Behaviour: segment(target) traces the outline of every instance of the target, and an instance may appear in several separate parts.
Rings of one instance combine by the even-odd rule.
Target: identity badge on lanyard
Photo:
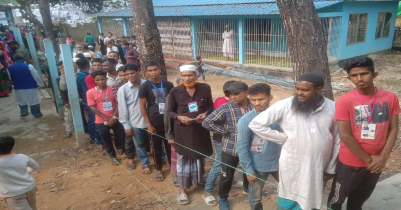
[[[161,79],[161,93],[159,90],[151,81],[149,78],[149,81],[155,89],[157,93],[157,96],[161,98],[163,101],[163,83]],[[159,110],[159,114],[164,114],[165,107],[165,103],[159,102],[158,105]]]
[[[190,97],[191,97],[191,101],[192,102],[188,103],[188,106],[189,112],[198,112],[198,107],[197,102],[193,102],[193,95],[192,95],[187,91]]]
[[[366,115],[368,116],[367,123],[368,124],[364,123],[362,124],[361,135],[361,139],[375,139],[376,125],[371,123],[375,105],[377,97],[377,90],[375,87],[375,98],[372,107],[370,111],[370,116],[369,114],[364,103],[362,98],[356,89],[357,96],[358,95],[365,110]]]
[[[101,94],[102,94],[105,101],[105,102],[102,103],[103,109],[105,111],[111,111],[113,110],[112,103],[113,102],[109,102],[108,99],[108,89],[107,87],[106,94],[107,95],[103,95],[102,91],[99,90]],[[96,86],[96,90],[98,90],[97,88]]]

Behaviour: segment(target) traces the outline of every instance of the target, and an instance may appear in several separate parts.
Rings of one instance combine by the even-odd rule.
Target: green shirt
[[[91,35],[87,35],[84,40],[89,44],[94,44],[95,38],[95,37]]]

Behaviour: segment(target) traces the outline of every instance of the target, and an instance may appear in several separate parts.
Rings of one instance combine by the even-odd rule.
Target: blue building
[[[287,47],[287,39],[275,0],[153,0],[154,10],[163,45],[163,52],[167,58],[193,59],[200,54],[204,59],[217,61],[225,59],[222,52],[223,40],[222,35],[227,24],[234,31],[234,61],[240,64],[254,64],[274,67],[291,68],[290,56]],[[398,7],[398,1],[388,0],[379,1],[357,0],[315,0],[314,3],[321,21],[323,34],[327,44],[327,52],[330,64],[335,65],[340,61],[356,56],[391,50]],[[99,30],[106,33],[110,31],[115,32],[119,36],[135,34],[133,26],[134,21],[131,9],[121,9],[121,10],[96,14],[99,22]]]

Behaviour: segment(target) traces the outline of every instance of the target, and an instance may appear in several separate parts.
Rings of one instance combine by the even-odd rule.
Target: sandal
[[[64,136],[64,138],[70,138],[71,137],[71,133],[65,133]]]
[[[164,181],[164,177],[162,172],[161,171],[157,171],[155,174],[155,176],[154,180],[158,182]]]
[[[146,175],[148,175],[152,172],[151,171],[148,164],[146,165],[142,165],[142,173]],[[144,171],[144,169],[150,169],[148,171]]]
[[[179,187],[178,176],[173,176],[173,186]]]
[[[182,205],[186,205],[190,203],[187,195],[185,194],[187,193],[183,193],[179,194],[178,192],[177,196],[177,200],[178,204]]]
[[[202,196],[203,199],[208,206],[216,206],[218,203],[214,196],[212,195],[211,195],[207,197],[206,198]],[[215,201],[215,202],[214,204],[210,203],[212,202]]]
[[[127,169],[132,170],[133,170],[137,167],[136,166],[134,162],[130,163],[127,163]]]

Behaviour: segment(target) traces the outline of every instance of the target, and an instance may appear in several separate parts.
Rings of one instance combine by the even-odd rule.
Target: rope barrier
[[[267,181],[248,173],[243,170],[237,168],[220,161],[195,150],[175,142],[174,143],[174,144],[182,147],[191,151],[199,154],[205,157],[218,162],[225,165],[238,171],[246,174],[266,183],[274,186],[281,190],[283,190],[297,196],[306,200],[309,202],[316,204],[324,208],[326,208],[329,210],[333,210],[325,205],[319,204],[321,202],[317,202],[304,197],[298,194],[282,188],[275,184]],[[141,128],[140,129],[159,137],[163,139],[168,141],[168,139],[155,133],[149,132],[147,129]],[[154,193],[149,190],[145,185],[141,183],[146,189],[148,189],[151,193],[157,197]],[[121,120],[119,118],[109,114],[110,116],[119,120]],[[82,102],[82,99],[80,99],[80,102],[85,105],[88,106],[86,103]],[[133,127],[134,127],[131,123],[130,121],[126,122]],[[122,167],[129,173],[129,171],[119,164]],[[158,198],[161,201],[167,206],[162,200]],[[121,121],[125,122],[125,119]],[[96,108],[98,111],[101,111]]]

